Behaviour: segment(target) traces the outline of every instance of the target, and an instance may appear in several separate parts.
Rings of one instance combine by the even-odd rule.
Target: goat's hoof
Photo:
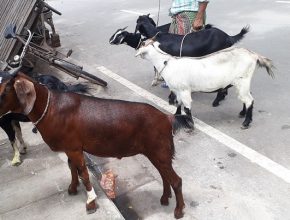
[[[19,166],[22,162],[20,158],[18,159],[13,159],[11,162],[12,166]]]
[[[219,102],[218,101],[214,101],[212,104],[213,107],[215,107],[219,106]]]
[[[158,82],[156,81],[152,81],[151,86],[154,87],[158,85]]]
[[[95,212],[96,212],[97,208],[97,206],[95,202],[95,200],[94,200],[88,204],[86,204],[86,210],[87,214],[91,214]]]
[[[167,196],[162,196],[160,200],[161,205],[166,206],[170,205],[169,204],[169,197]]]
[[[77,195],[77,188],[76,187],[72,187],[71,184],[68,189],[68,194],[71,195]]]
[[[22,162],[20,161],[16,162],[12,162],[12,166],[17,166],[21,165]]]
[[[177,219],[179,219],[183,217],[184,215],[183,211],[181,210],[183,209],[179,210],[175,209],[174,213],[174,217]]]
[[[243,129],[244,130],[249,128],[250,127],[250,123],[246,122],[247,123],[244,122],[241,127],[241,129]]]
[[[243,130],[245,130],[249,128],[249,126],[246,126],[242,125],[241,128]]]

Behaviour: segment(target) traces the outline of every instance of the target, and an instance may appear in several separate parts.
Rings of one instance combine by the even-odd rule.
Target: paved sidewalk
[[[65,154],[52,152],[47,145],[42,142],[40,135],[34,135],[31,131],[31,127],[30,123],[25,123],[22,127],[24,132],[24,136],[29,144],[27,154],[23,156],[23,163],[18,167],[12,167],[10,161],[12,158],[13,152],[9,142],[5,139],[4,132],[1,132],[0,139],[0,143],[4,143],[0,147],[0,219],[20,219],[24,220],[41,219],[72,219],[124,219],[110,199],[108,199],[100,187],[95,177],[91,176],[91,180],[97,195],[97,203],[99,207],[95,213],[90,215],[86,214],[85,204],[87,197],[84,187],[80,183],[78,196],[68,196],[67,189],[70,183],[70,172],[67,163],[67,159]]]

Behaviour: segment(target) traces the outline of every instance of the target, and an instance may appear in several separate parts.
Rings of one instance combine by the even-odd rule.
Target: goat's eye
[[[143,46],[145,46],[145,42],[144,41],[140,44]]]

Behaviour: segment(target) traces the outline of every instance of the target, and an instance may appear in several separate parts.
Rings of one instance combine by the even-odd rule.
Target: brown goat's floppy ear
[[[33,107],[36,99],[36,94],[35,89],[33,83],[25,79],[17,79],[14,84],[14,86],[18,99],[20,103],[23,108],[24,114],[29,114]]]

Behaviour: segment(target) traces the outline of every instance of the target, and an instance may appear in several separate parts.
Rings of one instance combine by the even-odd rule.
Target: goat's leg
[[[88,214],[94,213],[96,211],[97,207],[95,201],[96,197],[97,197],[93,188],[90,182],[89,177],[88,171],[86,166],[84,158],[83,153],[82,151],[68,151],[70,152],[66,152],[67,156],[76,167],[79,175],[86,189],[88,198],[86,204],[86,209]]]
[[[22,134],[22,133],[19,121],[12,121],[11,124],[12,122],[12,126],[15,132],[16,138],[17,140],[18,138],[21,147],[20,150],[20,154],[26,154],[27,150],[27,147],[23,139]]]
[[[178,105],[176,111],[174,115],[181,115],[181,105]]]
[[[12,160],[11,163],[14,166],[19,166],[22,162],[20,157],[19,144],[18,140],[16,139],[13,141],[11,141],[12,147],[14,151],[14,155]]]
[[[243,104],[243,108],[241,112],[239,113],[239,117],[242,118],[244,118],[246,114],[247,108],[246,110],[246,106],[247,105]]]
[[[151,84],[151,86],[157,86],[158,84],[158,80],[159,82],[160,75],[156,68],[154,66],[154,78]]]
[[[168,97],[168,101],[170,105],[177,105],[177,109],[175,113],[175,115],[180,115],[181,113],[181,101],[179,101],[178,102],[177,97],[173,91],[170,91],[170,93]]]
[[[69,195],[76,195],[77,193],[77,187],[79,184],[79,180],[78,176],[77,167],[73,164],[69,158],[68,159],[68,165],[71,171],[72,181],[71,179],[71,184],[69,185],[68,192]]]
[[[164,81],[163,77],[161,75],[155,67],[154,68],[154,78],[151,84],[151,86],[156,86],[160,83],[158,82]]]
[[[242,122],[242,127],[243,129],[247,129],[252,121],[252,117],[253,107],[254,102],[252,102],[252,104],[247,108],[246,113],[245,119],[243,123]]]
[[[163,184],[163,193],[160,199],[160,201],[161,205],[168,206],[169,204],[169,198],[171,198],[172,197],[171,190],[169,182],[168,182],[163,174],[159,168],[157,161],[153,160],[152,160],[148,157],[151,162],[159,172],[161,176]]]
[[[190,126],[189,128],[184,130],[186,133],[191,133],[193,131],[194,127],[194,123],[191,112],[191,109],[184,107],[184,110],[189,119],[189,126]]]
[[[243,109],[240,113],[240,117],[241,116],[245,115],[245,119],[243,123],[241,128],[243,129],[247,129],[252,121],[253,104],[254,100],[250,92],[250,82],[251,78],[246,78],[246,79],[239,81],[236,85],[239,99],[244,103]]]
[[[218,91],[217,96],[215,100],[213,101],[212,105],[213,107],[217,107],[218,106],[220,101],[224,100],[227,95],[228,95],[228,88],[232,87],[232,85],[229,85],[224,88],[219,90]]]
[[[177,99],[178,103],[182,103],[184,106],[184,110],[186,114],[189,118],[192,123],[192,129],[189,130],[190,133],[194,127],[194,123],[191,112],[191,101],[192,103],[191,93],[188,89],[187,91],[183,91],[179,93],[179,97],[177,94]]]
[[[215,107],[219,106],[219,102],[225,99],[225,96],[228,94],[227,89],[220,89],[219,91],[218,89],[217,95],[215,99],[212,104],[213,107]]]
[[[183,210],[185,206],[185,205],[182,192],[182,180],[176,173],[172,167],[172,164],[168,164],[167,166],[163,168],[163,166],[161,169],[163,174],[172,187],[174,191],[176,199],[176,207],[174,211],[174,217],[178,219],[183,217]]]
[[[14,152],[14,155],[12,160],[11,163],[13,166],[17,166],[21,164],[22,161],[21,161],[19,149],[19,144],[17,138],[16,140],[15,132],[12,126],[11,121],[12,120],[8,120],[4,119],[6,120],[1,120],[0,123],[1,128],[4,130],[8,137]]]
[[[164,188],[163,194],[160,201],[163,202],[167,202],[170,195],[167,183],[169,183],[173,189],[175,194],[176,200],[176,207],[174,213],[175,218],[179,219],[183,217],[183,210],[185,206],[185,205],[182,193],[182,180],[176,173],[172,167],[172,155],[168,154],[167,156],[164,152],[165,151],[158,151],[153,157],[152,155],[148,156],[149,159],[157,169],[164,180],[163,185],[167,188]]]

